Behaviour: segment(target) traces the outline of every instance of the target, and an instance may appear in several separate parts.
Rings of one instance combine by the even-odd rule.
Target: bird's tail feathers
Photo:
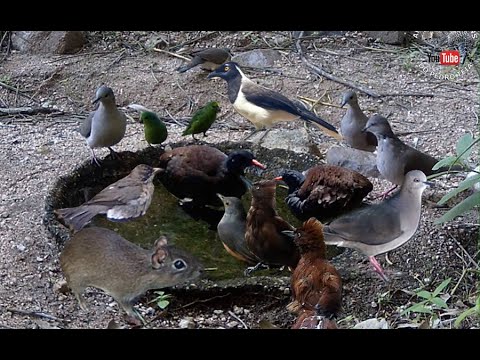
[[[98,212],[93,208],[89,206],[79,206],[79,207],[59,209],[54,211],[57,216],[57,218],[70,228],[73,232],[77,232],[81,230]]]
[[[330,136],[338,140],[342,140],[342,137],[338,132],[336,128],[331,124],[315,115],[315,114],[305,109],[298,107],[297,109],[302,119],[315,123],[316,126],[322,131],[329,136]]]

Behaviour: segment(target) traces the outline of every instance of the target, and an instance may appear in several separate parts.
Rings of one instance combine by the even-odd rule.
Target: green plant
[[[456,320],[455,319],[454,325],[456,328],[460,327],[461,323],[468,317],[475,315],[479,317],[480,317],[480,295],[479,293],[476,300],[476,304],[472,307],[466,310],[460,314]]]
[[[164,310],[170,303],[169,299],[173,296],[169,294],[167,294],[163,291],[156,291],[153,293],[157,294],[157,297],[149,302],[150,303],[151,303],[155,302],[160,309]]]
[[[414,294],[418,297],[424,299],[424,300],[414,304],[403,311],[400,315],[409,315],[411,312],[416,313],[433,314],[435,309],[448,309],[448,307],[445,300],[440,297],[439,296],[443,290],[447,287],[451,280],[449,277],[436,287],[436,289],[432,292],[422,289],[420,289]]]
[[[464,162],[469,157],[475,146],[480,140],[480,138],[474,139],[471,134],[466,134],[457,142],[456,151],[456,156],[449,156],[439,161],[433,168],[433,171],[445,166],[451,166],[459,164],[465,166]],[[435,221],[436,224],[440,224],[449,221],[479,205],[480,205],[480,192],[475,192],[451,209],[441,217]],[[438,203],[439,205],[443,205],[451,198],[475,185],[476,183],[480,182],[480,174],[475,174],[475,175],[461,182],[457,188],[452,190],[444,196],[442,198]]]

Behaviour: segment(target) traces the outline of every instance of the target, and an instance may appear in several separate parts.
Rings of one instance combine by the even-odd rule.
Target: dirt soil
[[[0,176],[0,328],[87,328],[130,327],[113,299],[94,288],[86,291],[88,311],[81,310],[72,294],[59,292],[58,288],[63,279],[59,263],[60,247],[42,223],[46,196],[58,177],[68,174],[80,164],[90,159],[90,152],[77,129],[92,108],[91,101],[98,86],[103,82],[114,89],[119,107],[134,103],[144,105],[167,117],[168,113],[177,120],[168,120],[169,144],[179,141],[188,116],[200,106],[211,100],[219,100],[222,109],[221,116],[204,140],[210,143],[240,140],[250,133],[252,125],[233,110],[226,96],[226,84],[222,81],[207,81],[205,72],[197,68],[180,75],[174,70],[185,61],[168,54],[150,50],[151,43],[179,54],[189,49],[209,47],[229,47],[234,54],[256,48],[276,48],[281,54],[272,71],[246,71],[247,75],[257,82],[298,100],[300,96],[319,101],[314,108],[322,117],[338,127],[345,110],[338,107],[341,93],[347,89],[344,85],[312,75],[293,50],[291,32],[89,32],[87,45],[76,55],[34,55],[12,52],[0,60],[0,82],[14,87],[16,91],[0,85],[0,108],[14,108],[22,106],[50,107],[59,111],[49,114],[0,116],[0,157],[3,169]],[[347,251],[334,261],[344,279],[343,308],[338,327],[347,328],[372,317],[385,318],[391,327],[418,326],[429,316],[401,315],[401,311],[420,300],[412,292],[420,288],[432,291],[445,279],[452,278],[442,295],[449,309],[434,309],[440,320],[434,326],[449,328],[459,313],[475,303],[479,255],[477,212],[472,212],[440,227],[432,222],[448,210],[436,206],[437,201],[464,178],[462,174],[444,176],[434,180],[437,187],[424,191],[421,226],[410,242],[389,254],[390,265],[384,256],[377,257],[392,280],[386,284],[374,273],[365,257],[355,251]],[[477,136],[478,120],[478,78],[473,68],[461,74],[452,81],[439,79],[421,70],[426,57],[417,48],[383,45],[355,31],[336,36],[322,35],[304,41],[305,51],[311,62],[340,77],[368,88],[380,94],[404,93],[404,96],[386,96],[376,99],[358,92],[360,105],[368,115],[378,112],[389,118],[395,132],[415,132],[401,138],[423,151],[440,158],[454,154],[457,140],[468,131]],[[284,309],[290,298],[287,277],[274,284],[258,285],[213,293],[171,291],[174,296],[165,312],[147,302],[155,297],[151,292],[140,300],[138,307],[148,322],[148,328],[253,328],[273,326],[284,328],[290,327],[295,318]],[[125,138],[114,148],[118,151],[135,151],[148,146],[143,137],[143,129],[134,110],[124,110],[130,115]],[[323,154],[339,141],[322,134],[313,126],[307,130]],[[373,179],[376,195],[391,185],[384,180]],[[303,122],[277,125],[286,129],[304,127]],[[478,320],[468,319],[463,326],[469,328],[479,327]],[[469,193],[447,203],[449,209]],[[108,154],[108,149],[95,151],[101,159]],[[477,153],[470,160],[477,164]]]

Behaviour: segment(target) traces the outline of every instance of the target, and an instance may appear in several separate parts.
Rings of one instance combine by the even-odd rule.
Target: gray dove
[[[397,185],[402,185],[406,173],[412,170],[420,170],[427,176],[448,170],[448,167],[443,167],[435,171],[431,168],[439,161],[431,156],[421,152],[411,147],[400,140],[393,132],[386,118],[379,115],[374,115],[368,121],[364,129],[369,131],[377,137],[378,142],[376,163],[379,171],[384,178]],[[461,170],[462,166],[454,166],[451,170]]]
[[[125,114],[118,110],[115,101],[115,97],[112,89],[102,84],[97,90],[95,98],[93,101],[94,104],[99,102],[98,108],[87,117],[80,128],[81,135],[86,138],[87,143],[91,150],[92,156],[92,162],[100,166],[98,159],[96,158],[93,148],[107,147],[110,151],[112,158],[115,154],[114,150],[110,147],[121,141],[125,135],[126,127],[126,118]]]
[[[342,119],[340,127],[341,133],[346,143],[353,148],[371,152],[375,151],[377,144],[377,139],[370,131],[364,132],[362,131],[367,123],[368,118],[359,107],[358,100],[356,93],[352,91],[347,91],[343,93],[341,106],[350,105]]]
[[[91,199],[78,207],[59,209],[54,211],[58,218],[66,224],[74,232],[81,230],[96,214],[106,214],[107,218],[112,221],[123,221],[133,219],[144,215],[150,205],[154,190],[153,179],[158,172],[163,169],[158,168],[154,168],[148,165],[140,164],[133,169],[130,174],[105,188]]]
[[[418,227],[421,213],[421,202],[422,194],[426,187],[434,185],[427,181],[425,174],[417,169],[406,174],[401,190],[391,197],[381,203],[372,205],[366,205],[336,219],[324,227],[325,244],[356,249],[368,256],[376,272],[387,282],[387,278],[375,257],[377,255],[388,252],[399,247],[408,241],[415,233]]]

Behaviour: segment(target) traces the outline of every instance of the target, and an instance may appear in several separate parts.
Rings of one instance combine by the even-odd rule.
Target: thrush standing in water
[[[144,131],[145,139],[149,145],[155,144],[159,144],[163,143],[166,139],[168,135],[167,127],[158,117],[154,112],[148,111],[142,111],[140,117],[140,121],[144,126]]]
[[[211,48],[209,49],[199,50],[192,53],[193,59],[187,64],[183,66],[178,67],[177,71],[181,73],[185,72],[199,65],[200,65],[203,70],[212,71],[222,64],[230,60],[231,58],[230,50],[227,48]]]
[[[185,130],[182,134],[182,136],[191,135],[196,141],[195,134],[204,133],[202,134],[207,137],[206,132],[211,126],[216,119],[217,114],[220,110],[219,104],[215,101],[211,101],[197,111],[193,116],[189,124]]]
[[[78,207],[58,209],[54,211],[58,218],[66,224],[74,232],[81,230],[96,214],[105,214],[110,221],[124,221],[136,218],[144,215],[150,205],[154,191],[153,178],[162,169],[153,167],[144,164],[140,164],[133,169],[130,174],[105,188],[91,199]]]
[[[341,139],[340,135],[333,125],[320,118],[311,112],[277,92],[262,86],[256,84],[246,76],[241,70],[238,64],[234,62],[227,62],[208,75],[209,79],[217,77],[224,79],[227,83],[228,89],[228,97],[235,110],[250,121],[254,125],[256,129],[249,137],[259,130],[265,129],[269,129],[278,122],[287,121],[291,121],[301,119],[315,124],[324,132],[328,135],[336,138]]]
[[[108,147],[113,158],[116,153],[111,147],[121,141],[125,135],[126,127],[126,118],[125,114],[118,110],[115,101],[115,97],[112,89],[102,84],[97,90],[95,98],[93,101],[94,104],[99,102],[98,108],[87,117],[81,126],[79,130],[82,136],[85,137],[92,154],[92,163],[100,164],[94,153],[94,148]]]

